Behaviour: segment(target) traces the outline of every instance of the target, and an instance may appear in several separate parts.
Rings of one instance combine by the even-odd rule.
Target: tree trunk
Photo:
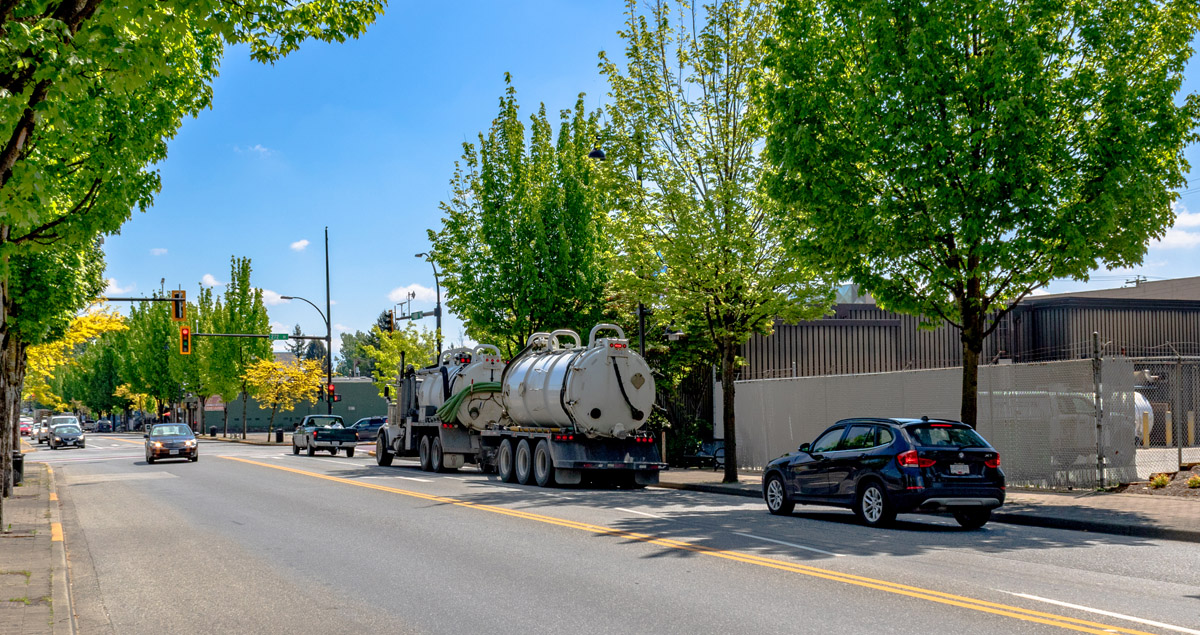
[[[248,405],[248,392],[243,388],[242,395],[243,408],[242,417],[242,439],[247,439]]]
[[[226,403],[223,407],[223,436],[228,438],[228,404]]]
[[[198,433],[202,435],[205,430],[205,413],[208,396],[201,396],[199,403],[199,410]]]
[[[979,363],[983,347],[984,331],[984,314],[976,308],[976,299],[966,298],[960,301],[960,310],[962,314],[962,325],[961,336],[963,363],[961,406],[961,421],[974,428],[977,426],[978,414],[978,383]]]
[[[722,343],[721,375],[722,379],[724,444],[725,456],[723,483],[734,483],[738,482],[736,433],[734,400],[735,396],[735,389],[734,382],[737,345],[730,341]]]

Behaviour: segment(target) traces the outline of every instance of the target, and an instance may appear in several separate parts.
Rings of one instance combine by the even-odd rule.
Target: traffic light
[[[171,292],[172,304],[172,319],[177,322],[186,320],[186,291],[182,290],[174,290]]]
[[[191,350],[190,341],[191,335],[190,328],[185,326],[180,328],[180,355],[191,355]]]
[[[340,396],[336,395],[335,391],[335,387],[333,383],[329,383],[326,387],[326,392],[328,401],[332,403],[338,401]]]
[[[388,332],[395,332],[395,313],[393,308],[392,310],[388,310]]]

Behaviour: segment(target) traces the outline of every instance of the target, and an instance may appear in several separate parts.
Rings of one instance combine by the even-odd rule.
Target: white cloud
[[[266,289],[262,289],[264,305],[273,306],[281,304],[288,301],[282,299],[281,295],[271,290]]]
[[[136,286],[136,284],[131,284],[126,287],[119,286],[118,281],[114,278],[108,278],[106,288],[104,292],[105,296],[117,295],[118,294],[127,293],[133,290]]]
[[[294,242],[290,244],[290,248],[295,251],[302,251],[311,243],[306,239],[301,239],[301,240]]]
[[[270,324],[273,333],[284,332],[291,333],[291,327],[281,322],[276,321],[272,321]]]
[[[1168,249],[1188,249],[1200,246],[1200,232],[1187,231],[1182,229],[1173,228],[1167,230],[1163,238],[1152,242],[1150,246],[1153,248]]]
[[[164,255],[168,253],[168,248],[150,248],[150,254],[154,256],[160,256]]]
[[[424,301],[432,302],[436,300],[436,293],[434,289],[418,284],[412,284],[406,286],[393,289],[388,295],[389,300],[393,302],[402,302],[408,300],[410,292],[415,292],[414,300],[419,302]]]
[[[1176,221],[1174,225],[1175,229],[1186,228],[1200,228],[1200,212],[1193,213],[1189,213],[1186,209],[1181,206],[1177,206],[1177,212]]]
[[[205,286],[210,287],[223,286],[224,284],[216,279],[212,274],[207,273],[203,275],[201,282]]]
[[[337,331],[347,332],[351,330],[350,328],[340,323],[335,323],[333,326],[334,330]]]
[[[252,146],[234,146],[234,151],[239,154],[252,154],[264,157],[274,155],[275,151],[260,144],[256,144]]]

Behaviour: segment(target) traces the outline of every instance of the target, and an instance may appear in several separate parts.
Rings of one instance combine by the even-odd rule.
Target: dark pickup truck
[[[353,457],[357,443],[357,434],[355,430],[345,428],[342,418],[336,415],[308,415],[297,426],[292,437],[292,446],[293,454],[299,454],[303,448],[308,456],[313,456],[316,450],[328,451],[336,456],[339,449],[344,449],[347,457]]]

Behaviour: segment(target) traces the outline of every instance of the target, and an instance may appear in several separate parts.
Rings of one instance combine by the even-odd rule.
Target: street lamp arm
[[[329,331],[329,321],[326,317],[324,313],[314,304],[310,301],[302,297],[294,296],[279,296],[285,300],[300,300],[306,302],[316,310],[317,310],[321,317],[323,322],[327,325],[327,331]]]

